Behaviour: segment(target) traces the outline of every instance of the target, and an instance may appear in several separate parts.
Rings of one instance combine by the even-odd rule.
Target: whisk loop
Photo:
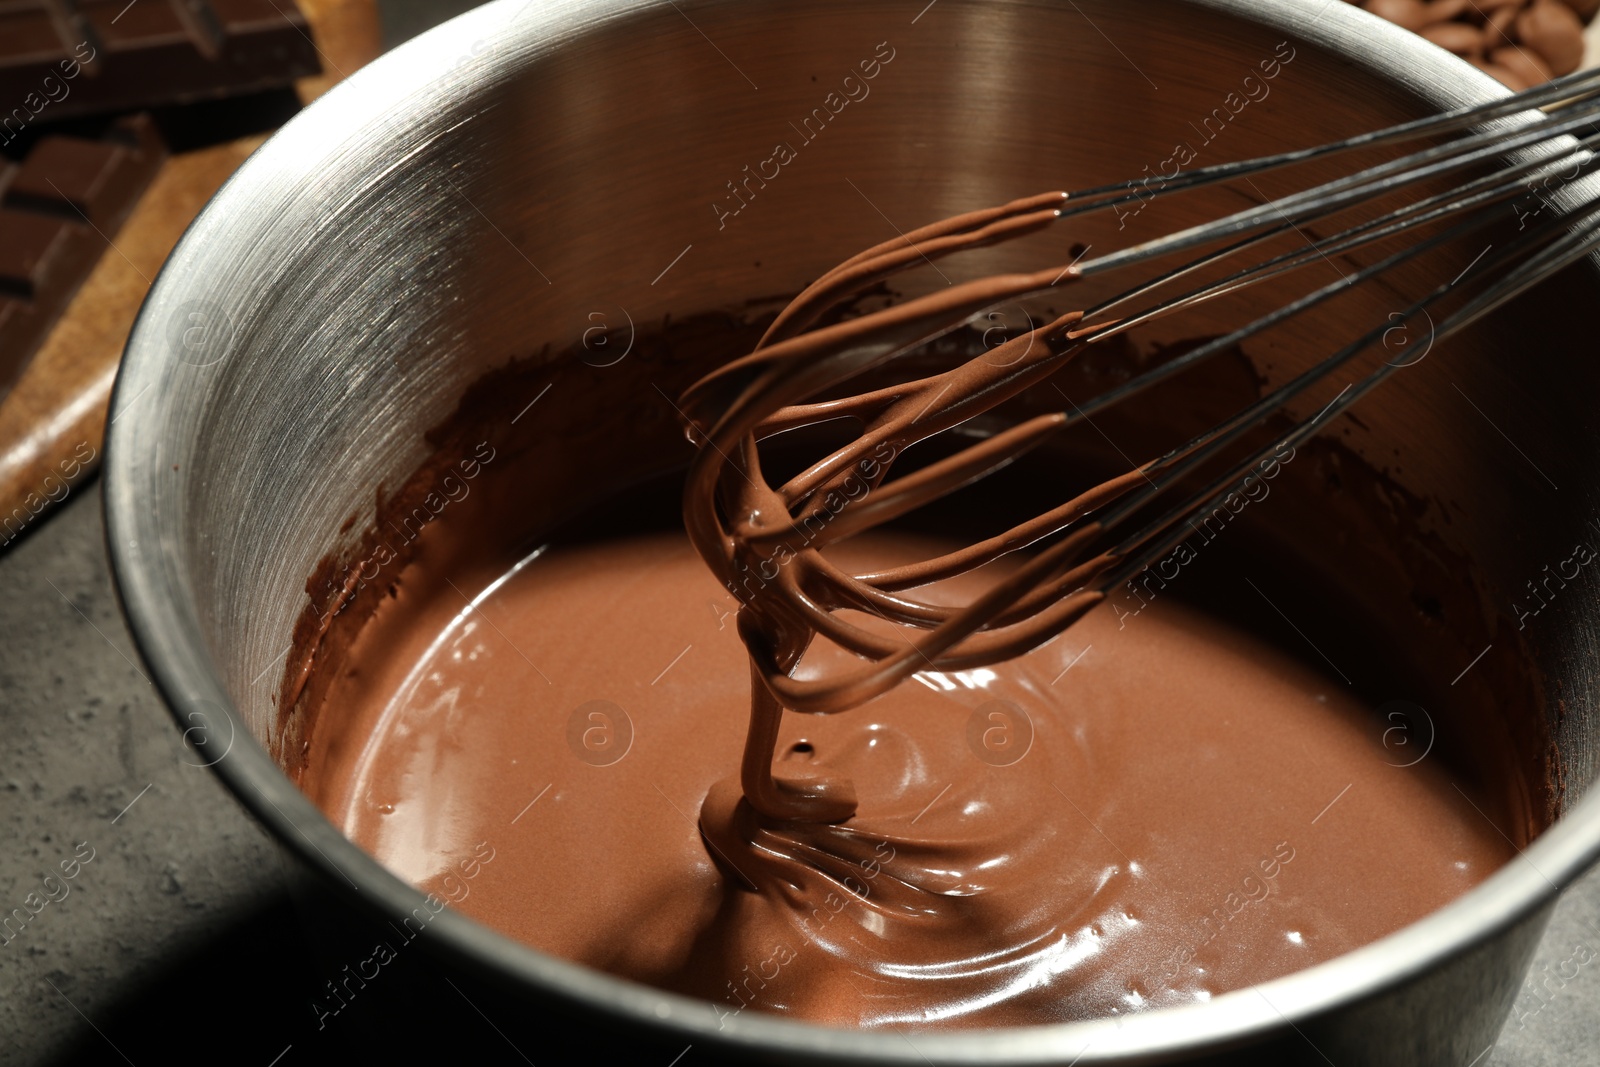
[[[1559,217],[1553,212],[1397,313],[1199,436],[1024,522],[953,552],[872,573],[850,574],[826,558],[826,547],[925,506],[1011,463],[1049,437],[1401,264],[1506,219],[1487,210],[1551,179],[1571,185],[1593,168],[1600,139],[1600,73],[1570,75],[1525,92],[1329,144],[1195,170],[1151,187],[1134,183],[1034,196],[937,222],[860,252],[818,278],[782,310],[753,351],[694,382],[680,400],[699,448],[685,488],[685,525],[700,555],[742,603],[738,628],[752,659],[752,721],[741,772],[746,799],[764,816],[805,821],[839,821],[855,811],[854,789],[843,779],[775,779],[771,763],[782,710],[831,713],[859,706],[920,670],[962,670],[1017,656],[1049,640],[1183,539],[1187,521],[1236,490],[1264,456],[1302,442],[1406,364],[1387,360],[1350,383],[1320,410],[1154,514],[1154,506],[1401,324],[1426,315],[1440,341],[1600,246],[1599,201],[1592,196]],[[1344,152],[1423,140],[1435,143],[1301,191],[1129,247],[1036,271],[979,278],[854,318],[816,325],[848,301],[903,271],[970,249],[1003,243],[1076,217],[1252,176]],[[1089,347],[1145,323],[1415,230],[1427,236],[1071,408],[1030,418],[892,480],[888,474],[905,449],[964,424],[1045,380]],[[1058,289],[1075,281],[1197,250],[1200,254],[1085,310],[1066,313],[944,372],[846,396],[818,399],[998,306]],[[759,441],[776,433],[846,418],[861,424],[856,437],[776,487],[763,476]],[[1411,187],[1480,171],[1454,186],[1254,263],[1241,258],[1256,246]],[[1054,538],[968,603],[951,606],[911,592]],[[860,664],[828,677],[798,679],[790,673],[818,635],[861,657]],[[891,634],[850,621],[849,610],[894,623]],[[1235,262],[1236,269],[1180,292],[1180,282]]]

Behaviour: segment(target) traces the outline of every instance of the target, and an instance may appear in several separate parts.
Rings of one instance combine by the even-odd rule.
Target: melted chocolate
[[[752,525],[713,577],[680,533],[638,533],[645,508],[630,497],[606,539],[560,538],[529,554],[527,540],[626,483],[682,462],[661,448],[677,421],[670,400],[699,373],[784,332],[782,318],[718,322],[682,346],[668,326],[617,373],[634,376],[628,396],[662,393],[663,408],[608,418],[603,403],[547,407],[549,423],[506,424],[544,386],[602,400],[622,383],[584,385],[594,369],[542,356],[485,378],[450,426],[430,436],[439,455],[393,496],[379,495],[379,521],[319,571],[283,684],[278,753],[331,818],[395,872],[513,938],[614,974],[705,998],[720,1019],[750,1008],[842,1025],[997,1025],[1056,1021],[1201,1000],[1332,957],[1413,921],[1477,883],[1512,853],[1435,760],[1397,768],[1366,705],[1346,689],[1212,615],[1161,598],[1130,619],[1090,600],[1072,604],[1073,629],[1039,633],[1005,662],[938,662],[937,648],[881,689],[838,692],[816,706],[843,714],[782,716],[778,701],[751,704],[778,667],[802,695],[860,667],[859,650],[743,628],[777,652],[753,674],[739,632],[735,552],[771,532]],[[907,558],[980,563],[970,543],[893,529],[867,531],[829,550],[841,573],[894,576]],[[374,565],[384,526],[478,448],[490,449],[478,487]],[[916,595],[942,619],[1015,580],[1027,561],[953,568]],[[1477,803],[1521,841],[1537,830],[1522,779],[1482,752]],[[896,655],[900,626],[847,605],[832,609],[879,657]],[[1037,414],[1026,385],[1097,370],[1045,367],[1000,409],[1014,427]],[[1223,366],[1227,408],[1257,386]],[[1190,389],[1179,411],[1199,428],[1215,420]],[[468,882],[456,872],[486,847],[497,857]],[[844,485],[850,466],[812,474],[818,490]],[[751,511],[723,493],[724,515]],[[1005,284],[1036,288],[1033,274]]]
[[[1077,278],[1072,264],[972,280],[857,317],[809,328],[870,287],[920,263],[1035,232],[1055,221],[1067,194],[1050,192],[932,223],[852,257],[811,284],[780,312],[752,353],[713,371],[688,389],[681,403],[700,420],[689,427],[700,448],[686,480],[683,517],[691,540],[714,574],[743,602],[737,626],[751,656],[751,711],[739,781],[747,803],[760,817],[778,821],[839,822],[858,810],[854,783],[837,775],[776,776],[771,766],[784,708],[833,715],[883,695],[919,670],[982,666],[1023,653],[1068,627],[1102,598],[1082,584],[1108,561],[1105,556],[1084,562],[1073,553],[1097,529],[1094,522],[1014,568],[967,604],[930,602],[919,589],[1026,548],[1142,483],[1144,468],[1124,473],[1017,527],[911,564],[898,560],[871,573],[851,574],[821,550],[924,506],[1018,458],[1067,424],[1065,413],[1054,412],[1002,430],[885,486],[890,467],[907,448],[968,422],[1047,379],[1087,346],[1077,340],[1082,313],[1075,311],[931,376],[818,403],[817,395],[880,367],[1003,300],[1043,291]],[[861,433],[784,483],[772,486],[763,468],[760,439],[844,418],[860,421]],[[823,677],[803,677],[795,671],[817,636],[854,655]],[[890,625],[886,634],[856,625],[842,611],[866,612]],[[895,625],[932,632],[913,639]],[[709,838],[726,832],[707,817]]]
[[[555,546],[532,557],[468,609],[460,596],[407,574],[361,638],[329,701],[350,716],[347,749],[314,753],[304,785],[351,837],[399,874],[513,938],[622,976],[705,998],[720,1017],[750,1008],[843,1025],[1003,1025],[1080,1018],[1198,1000],[1322,961],[1392,931],[1450,900],[1507,860],[1511,850],[1431,761],[1399,770],[1346,689],[1207,615],[1160,600],[1125,625],[1102,607],[1044,648],[989,669],[931,671],[842,716],[787,716],[777,739],[780,769],[844,776],[858,783],[860,814],[840,825],[755,818],[726,772],[737,762],[747,701],[745,651],[733,630],[735,602],[705,570],[681,535],[660,534]],[[878,531],[838,549],[844,564],[867,567],[957,544]],[[971,596],[995,576],[979,573],[928,593],[945,600]],[[483,842],[496,856],[470,883],[455,868]],[[834,650],[800,666],[819,675],[846,665]],[[711,835],[695,825],[703,799]]]

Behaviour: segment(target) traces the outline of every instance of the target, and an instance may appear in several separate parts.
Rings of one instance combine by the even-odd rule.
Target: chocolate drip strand
[[[829,546],[923,507],[1009,464],[1070,423],[1126,399],[1366,280],[1494,222],[1490,206],[1520,194],[1530,179],[1592,167],[1600,134],[1578,141],[1600,111],[1600,80],[1587,76],[1525,94],[1526,104],[1541,103],[1558,87],[1570,95],[1527,123],[1455,137],[1275,201],[1081,262],[974,279],[857,317],[828,321],[829,313],[902,271],[968,250],[1001,243],[1127,199],[1118,188],[1045,193],[937,222],[858,253],[822,275],[784,308],[751,353],[705,375],[682,395],[691,439],[699,446],[684,491],[684,521],[692,543],[719,580],[740,599],[739,630],[752,660],[752,715],[741,779],[750,804],[769,818],[835,823],[854,814],[854,789],[845,781],[773,778],[771,767],[782,709],[831,715],[880,696],[917,671],[966,669],[1021,655],[1062,632],[1104,597],[1104,592],[1171,547],[1182,520],[1226,495],[1265,453],[1304,440],[1399,368],[1386,362],[1324,402],[1308,395],[1401,323],[1426,315],[1440,340],[1600,245],[1594,202],[1567,220],[1548,219],[1502,247],[1459,292],[1460,278],[1439,287],[1207,432],[1004,532],[936,557],[860,574],[847,573],[823,556]],[[1385,257],[1073,409],[1039,416],[967,444],[910,474],[889,480],[890,469],[909,447],[968,422],[1045,380],[1086,348],[1138,324],[1247,288],[1310,263],[1414,231],[1425,235]],[[1082,276],[1210,248],[1092,308],[1061,315],[941,373],[845,396],[828,395],[993,307],[1060,288]],[[1173,185],[1187,189],[1339,151],[1449,132],[1510,106],[1499,101],[1326,146],[1198,171]],[[777,487],[763,476],[758,442],[780,432],[851,418],[861,427],[854,438]],[[1330,235],[1217,277],[1220,264],[1303,225],[1371,205],[1395,190],[1446,177],[1458,182],[1445,191],[1373,213]],[[1057,539],[967,604],[935,603],[910,591],[960,575],[1050,538]],[[1319,415],[1239,460],[1239,443],[1297,400],[1322,407]],[[859,663],[826,677],[796,678],[793,670],[818,636],[860,657]],[[1138,527],[1143,508],[1231,450],[1235,461],[1197,491]],[[1200,286],[1112,318],[1111,311],[1197,274],[1207,278]],[[1549,150],[1462,182],[1453,176],[1533,145]],[[849,621],[849,610],[897,624],[899,640]],[[1487,277],[1477,296],[1460,296]]]

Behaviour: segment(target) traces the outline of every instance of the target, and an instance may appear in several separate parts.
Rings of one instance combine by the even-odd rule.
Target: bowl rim
[[[237,799],[304,863],[353,900],[392,916],[423,906],[424,896],[350,841],[294,786],[240,722],[186,597],[180,552],[166,539],[154,507],[156,460],[170,397],[162,390],[138,407],[175,358],[157,321],[227,250],[226,232],[254,198],[300,168],[286,164],[302,152],[320,153],[384,118],[420,86],[445,78],[469,56],[468,71],[483,79],[533,61],[593,28],[661,7],[658,0],[493,0],[389,51],[305,108],[240,166],[186,231],[154,281],[132,328],[112,396],[106,433],[104,499],[108,548],[114,580],[133,638],[168,709]],[[958,1063],[1104,1062],[1214,1051],[1245,1043],[1401,984],[1534,915],[1600,855],[1600,790],[1593,790],[1517,856],[1459,899],[1390,935],[1324,963],[1196,1004],[1084,1021],[990,1030],[939,1031],[938,1059]],[[544,954],[446,907],[428,923],[430,949],[489,980],[521,987],[685,1041],[879,1063],[922,1063],[928,1059],[903,1033],[843,1029],[750,1013],[719,1021],[703,1001],[648,987]],[[1280,30],[1293,39],[1332,51],[1442,109],[1507,94],[1497,82],[1427,41],[1341,0],[1325,0],[1310,19],[1304,0],[1184,0],[1197,6]],[[231,717],[229,736],[197,726],[178,709],[205,700]],[[498,46],[478,53],[486,36]],[[466,92],[464,77],[448,91]]]

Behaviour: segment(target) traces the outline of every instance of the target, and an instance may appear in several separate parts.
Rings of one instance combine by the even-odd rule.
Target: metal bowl
[[[371,518],[375,488],[399,483],[429,456],[421,431],[448,416],[469,384],[507,359],[563,350],[603,315],[642,323],[797,289],[866,238],[1039,189],[1083,187],[1166,169],[1178,139],[1200,146],[1199,164],[1322,141],[1504,91],[1452,56],[1345,3],[1289,0],[778,2],[758,6],[697,0],[497,0],[396,49],[313,104],[254,155],[196,221],[161,273],[134,327],[113,402],[105,484],[111,557],[131,625],[158,686],[203,757],[289,850],[347,897],[389,916],[410,913],[422,897],[339,834],[269,756],[287,647],[318,559],[348,544],[347,517]],[[1505,867],[1456,902],[1381,941],[1311,969],[1188,1008],[1071,1024],[940,1035],[942,1063],[1201,1061],[1467,1063],[1495,1039],[1556,896],[1600,851],[1594,661],[1600,619],[1588,574],[1523,631],[1512,603],[1544,566],[1563,559],[1594,517],[1597,363],[1584,357],[1600,280],[1587,263],[1449,347],[1448,361],[1373,399],[1349,445],[1364,455],[1404,454],[1395,482],[1450,512],[1433,533],[1468,565],[1491,641],[1522,642],[1549,699],[1500,709],[1548,736],[1559,819]],[[919,1062],[923,1054],[900,1034],[842,1031],[749,1014],[722,1024],[704,1005],[548,957],[447,910],[431,923],[428,951],[453,972],[534,1009],[570,1009],[698,1050],[804,1062]],[[1409,282],[1448,277],[1465,256],[1420,262]],[[1139,224],[1159,228],[1182,220],[1153,211]],[[790,143],[795,158],[774,164],[776,142]],[[1090,237],[1119,240],[1113,219]]]

